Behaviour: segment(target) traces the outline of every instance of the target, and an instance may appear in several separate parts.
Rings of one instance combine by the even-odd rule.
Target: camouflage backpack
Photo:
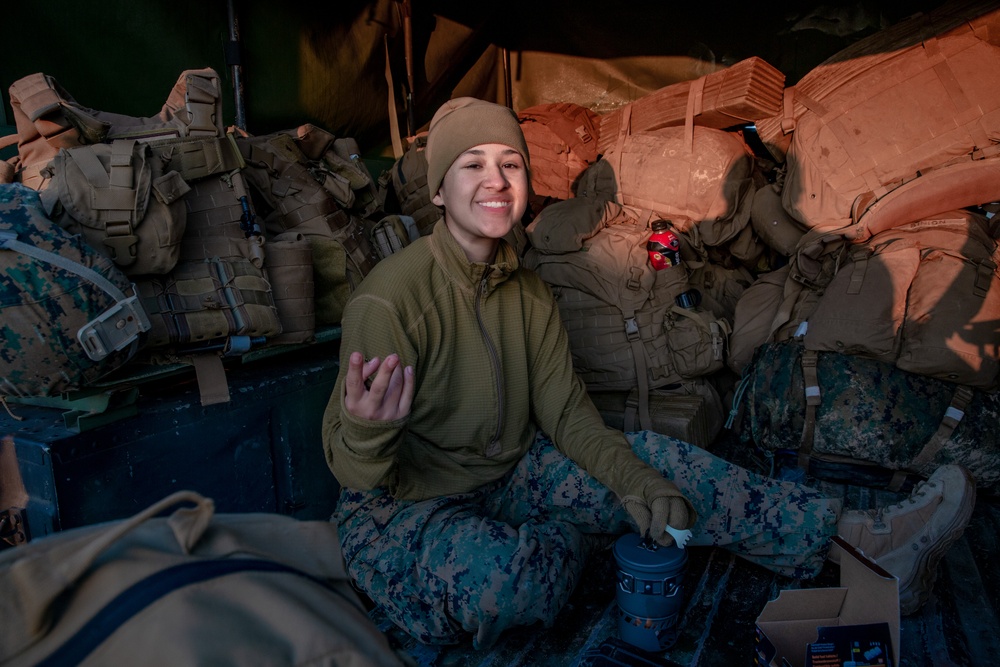
[[[0,328],[4,342],[0,358],[0,396],[25,397],[52,396],[80,388],[124,364],[136,353],[149,322],[134,293],[134,288],[111,260],[94,251],[78,236],[72,236],[46,217],[37,192],[20,184],[2,184],[0,188],[0,264],[3,268],[0,284]]]

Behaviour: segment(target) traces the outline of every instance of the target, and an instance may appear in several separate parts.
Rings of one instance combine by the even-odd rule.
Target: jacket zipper
[[[492,440],[486,447],[485,453],[486,457],[493,457],[500,453],[500,439],[502,431],[504,416],[504,395],[499,358],[493,342],[488,333],[482,318],[481,305],[487,290],[489,276],[493,268],[487,267],[481,280],[479,289],[476,294],[475,307],[476,319],[489,352],[490,358],[494,368],[496,381],[496,390],[499,403],[497,413],[498,417],[496,429]]]

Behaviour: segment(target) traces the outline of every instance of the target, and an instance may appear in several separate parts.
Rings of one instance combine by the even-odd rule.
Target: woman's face
[[[520,153],[505,144],[482,144],[473,147],[458,156],[446,172],[439,191],[431,200],[445,209],[445,221],[453,235],[465,251],[470,261],[491,261],[499,240],[520,222],[526,208],[529,189],[528,171]]]

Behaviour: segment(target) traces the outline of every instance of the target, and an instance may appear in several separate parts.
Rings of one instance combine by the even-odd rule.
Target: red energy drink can
[[[672,230],[671,222],[663,219],[652,222],[652,234],[647,242],[647,246],[650,262],[654,269],[659,270],[680,265],[680,245],[678,237]]]

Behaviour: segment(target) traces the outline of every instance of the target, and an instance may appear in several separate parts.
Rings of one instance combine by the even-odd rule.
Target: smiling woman
[[[499,239],[507,235],[521,219],[525,211],[529,192],[529,158],[527,146],[517,123],[517,117],[510,109],[471,98],[460,98],[444,104],[431,121],[428,138],[428,188],[434,204],[444,207],[445,223],[470,261],[486,262],[493,258]]]

